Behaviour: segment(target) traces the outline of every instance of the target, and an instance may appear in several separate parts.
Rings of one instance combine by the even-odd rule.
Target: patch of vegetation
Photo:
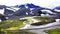
[[[4,20],[6,21],[2,21],[5,23],[0,25],[0,30],[8,29],[9,30],[13,30],[19,27],[19,28],[23,26],[23,22],[25,21],[17,20]]]
[[[27,24],[30,24],[34,22],[32,21],[34,20],[28,19],[24,22]]]
[[[26,17],[30,17],[26,15],[25,17],[24,15],[24,19]]]
[[[34,19],[39,20],[41,21],[39,22],[48,22],[48,17],[34,17]]]
[[[45,30],[44,32],[48,34],[60,34],[60,28],[55,28],[57,29],[53,29]]]
[[[57,18],[53,17],[48,17],[44,16],[46,17],[34,17],[34,19],[36,19],[40,21],[41,22],[47,22],[45,23],[55,22],[55,19]]]
[[[4,31],[1,31],[0,34],[3,34],[1,33],[6,34],[35,34],[37,33],[33,33],[26,30],[8,30]]]

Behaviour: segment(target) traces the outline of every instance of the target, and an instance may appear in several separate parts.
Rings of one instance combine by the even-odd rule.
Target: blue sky
[[[53,8],[60,5],[60,0],[0,0],[0,5],[2,5],[13,6],[19,4],[31,3],[32,3],[36,5],[49,8]]]

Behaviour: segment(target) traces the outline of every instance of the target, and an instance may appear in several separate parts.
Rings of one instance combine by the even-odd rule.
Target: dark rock
[[[31,12],[30,9],[26,8],[21,8],[23,9],[20,9],[14,13],[14,15],[19,16],[26,16],[26,12],[27,12],[29,17],[31,15],[30,12]]]
[[[46,24],[48,23],[42,22],[36,22],[38,23],[33,23],[30,25],[37,26]]]
[[[6,8],[6,6],[4,5],[0,5],[0,9]]]
[[[3,21],[7,19],[5,17],[7,16],[5,16],[1,14],[0,15],[0,19]]]
[[[13,14],[14,12],[14,11],[7,9],[5,9],[4,12],[5,15]]]
[[[55,9],[60,10],[60,6],[58,6],[53,9]]]

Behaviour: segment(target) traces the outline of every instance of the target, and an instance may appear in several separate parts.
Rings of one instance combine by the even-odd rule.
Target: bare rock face
[[[10,15],[14,13],[14,11],[7,9],[5,9],[4,12],[5,15]]]
[[[0,14],[0,19],[3,21],[7,19],[5,17],[7,16]]]
[[[23,9],[20,9],[14,13],[14,15],[19,16],[26,16],[26,12],[27,12],[29,16],[30,14],[30,9],[25,8],[21,8]]]
[[[59,20],[60,18],[60,13],[59,11],[56,15]]]

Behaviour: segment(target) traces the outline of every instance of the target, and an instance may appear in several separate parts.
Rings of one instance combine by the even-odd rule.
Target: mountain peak
[[[6,6],[4,5],[0,5],[0,9],[6,8]]]
[[[60,10],[60,6],[58,6],[53,9],[55,9]]]
[[[28,6],[30,8],[40,8],[40,6],[37,6],[31,3],[32,4],[28,4],[25,6]]]
[[[22,8],[27,8],[25,7],[30,8],[40,8],[40,6],[37,6],[31,3],[31,4],[28,3],[26,4],[17,5],[17,7]]]

